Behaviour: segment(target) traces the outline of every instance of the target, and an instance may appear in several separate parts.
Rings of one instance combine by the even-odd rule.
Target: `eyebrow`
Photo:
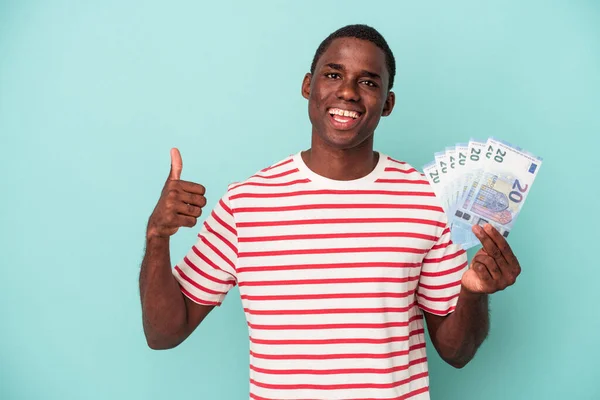
[[[359,74],[367,76],[373,79],[381,79],[381,77],[379,74],[365,70],[361,70]],[[330,68],[335,70],[344,71],[345,69],[343,65],[335,63],[330,63],[325,65]]]

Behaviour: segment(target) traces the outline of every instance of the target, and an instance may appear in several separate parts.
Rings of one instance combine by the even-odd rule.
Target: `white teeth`
[[[357,112],[353,111],[344,110],[336,108],[333,108],[329,110],[330,114],[343,116],[347,117],[351,117],[355,119],[359,117],[359,115]]]

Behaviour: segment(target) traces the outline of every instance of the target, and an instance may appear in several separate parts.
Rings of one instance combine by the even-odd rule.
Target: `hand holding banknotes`
[[[484,226],[476,225],[473,228],[473,232],[482,244],[482,248],[476,253],[471,262],[470,267],[463,275],[462,280],[462,286],[469,291],[473,293],[486,294],[491,294],[504,289],[514,284],[518,275],[520,274],[521,268],[517,259],[503,235],[490,224],[485,224]]]

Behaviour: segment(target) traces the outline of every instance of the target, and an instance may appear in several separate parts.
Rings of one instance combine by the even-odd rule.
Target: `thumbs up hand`
[[[171,151],[171,169],[169,175],[157,204],[149,220],[147,230],[147,239],[154,237],[167,238],[176,233],[180,227],[184,226],[188,227],[192,227],[196,225],[197,219],[202,213],[202,207],[206,206],[205,189],[202,185],[196,183],[184,181],[180,179],[182,170],[182,161],[180,153],[178,149],[174,148]]]

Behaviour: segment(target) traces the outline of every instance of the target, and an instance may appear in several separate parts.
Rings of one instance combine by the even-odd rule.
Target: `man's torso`
[[[327,180],[313,174],[297,154],[228,189],[228,195],[238,237],[236,276],[249,328],[251,397],[257,399],[428,399],[428,377],[423,318],[415,297],[423,258],[444,231],[443,212],[424,178],[409,165],[383,156],[371,175],[359,180],[346,182]]]

